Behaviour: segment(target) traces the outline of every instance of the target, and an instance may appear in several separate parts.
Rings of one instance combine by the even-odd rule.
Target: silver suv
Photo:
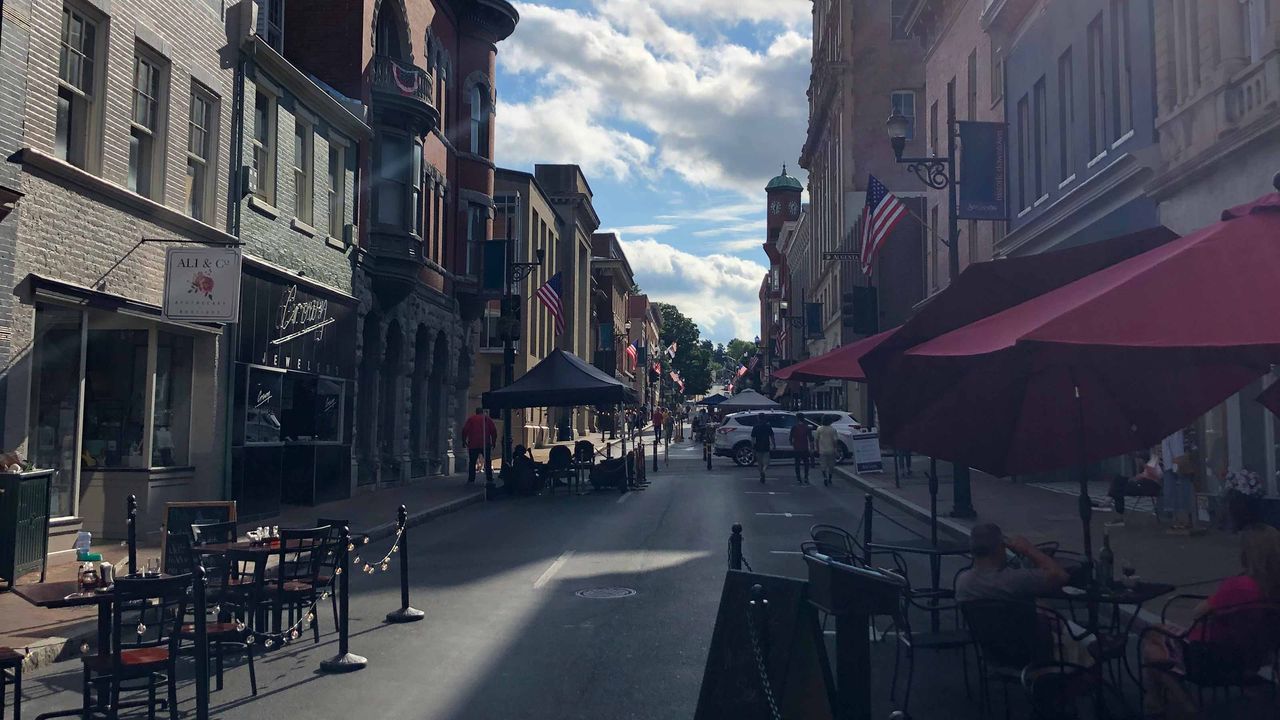
[[[731,458],[737,465],[745,467],[755,464],[755,455],[750,432],[761,422],[769,424],[773,430],[776,448],[773,457],[791,457],[790,429],[800,420],[815,426],[821,423],[821,417],[815,421],[812,417],[801,419],[802,414],[787,411],[763,410],[730,414],[714,432],[714,455]],[[837,434],[840,438],[838,462],[844,461],[849,455],[854,429],[836,426]]]

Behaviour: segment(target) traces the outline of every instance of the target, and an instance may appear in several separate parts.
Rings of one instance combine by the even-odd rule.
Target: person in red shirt
[[[495,423],[485,412],[483,408],[476,408],[475,413],[464,422],[461,432],[469,453],[468,472],[468,484],[474,483],[476,476],[476,463],[478,458],[483,458],[486,481],[492,482],[491,450],[497,437],[497,429]]]
[[[810,461],[813,444],[813,435],[810,427],[804,419],[798,419],[789,432],[789,436],[793,451],[795,473],[797,483],[805,485],[809,484]],[[803,468],[803,480],[802,477],[802,466]]]
[[[662,429],[665,421],[665,417],[663,408],[654,406],[655,407],[652,413],[651,419],[655,436],[655,442],[661,442],[661,437]]]

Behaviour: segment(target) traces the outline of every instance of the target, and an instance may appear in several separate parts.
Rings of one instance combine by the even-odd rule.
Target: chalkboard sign
[[[170,502],[165,505],[161,531],[161,558],[167,558],[166,548],[168,531],[181,532],[193,540],[190,525],[235,521],[237,517],[235,501],[195,501],[193,502]]]
[[[834,719],[835,688],[816,610],[807,600],[807,582],[798,579],[730,570],[727,574],[700,691],[695,720],[768,720],[772,717],[754,655],[747,615],[752,586],[761,584],[768,602],[767,620],[762,637],[767,654],[765,664],[775,701],[782,717],[810,720],[830,720]]]

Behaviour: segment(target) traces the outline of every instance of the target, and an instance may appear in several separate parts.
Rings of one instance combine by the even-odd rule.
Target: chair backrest
[[[548,457],[548,469],[557,470],[567,468],[573,463],[573,452],[567,446],[557,445],[550,449]]]
[[[167,531],[164,550],[164,573],[171,575],[179,575],[191,573],[196,565],[190,535],[176,531]]]
[[[188,592],[192,582],[190,573],[176,576],[156,578],[117,578],[114,588],[112,653],[114,666],[118,671],[122,666],[122,651],[132,649],[170,646],[171,656],[175,650],[178,631],[191,602]]]
[[[260,553],[248,550],[230,549],[225,556],[223,582],[224,586],[235,591],[237,595],[245,599],[250,606],[256,605],[260,598],[265,583],[267,558]],[[224,598],[223,603],[228,602],[229,598]]]
[[[288,581],[315,581],[327,556],[331,552],[334,542],[331,526],[322,526],[314,528],[292,529],[281,528],[280,533],[280,545],[275,554],[278,559],[276,579],[282,589]]]
[[[1033,601],[978,600],[959,603],[961,611],[984,663],[1019,669],[1035,663],[1053,660],[1053,645],[1047,626],[1040,621],[1036,606]]]
[[[338,563],[338,552],[342,530],[350,527],[349,520],[336,518],[323,518],[317,517],[315,523],[316,527],[330,526],[331,544],[328,551],[321,560],[321,568],[330,570],[336,567]]]
[[[1210,611],[1196,620],[1188,636],[1198,638],[1189,645],[1186,658],[1188,670],[1197,676],[1211,675],[1225,679],[1254,675],[1263,667],[1274,663],[1280,650],[1280,605],[1268,603],[1251,603],[1230,606]]]
[[[594,460],[595,448],[593,443],[587,440],[579,440],[575,443],[574,450],[574,458],[580,462],[591,462]]]
[[[861,545],[845,530],[837,526],[825,524],[815,524],[810,529],[810,539],[822,547],[828,548],[823,553],[838,559],[842,562],[848,562],[848,558],[854,558],[861,557],[862,551]]]

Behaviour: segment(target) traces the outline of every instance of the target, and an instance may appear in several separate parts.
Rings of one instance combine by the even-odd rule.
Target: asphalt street
[[[674,719],[693,715],[726,567],[727,540],[732,523],[744,525],[745,554],[755,571],[801,577],[807,572],[797,549],[813,523],[832,523],[854,530],[861,519],[863,496],[842,479],[826,488],[815,470],[810,486],[796,486],[789,460],[770,469],[768,484],[760,485],[755,468],[738,468],[722,457],[707,472],[698,445],[672,444],[667,468],[651,474],[649,489],[625,494],[557,495],[496,501],[468,508],[412,529],[409,540],[413,605],[427,613],[424,621],[408,625],[385,625],[383,616],[400,605],[395,564],[389,574],[352,574],[351,650],[369,658],[366,670],[339,677],[317,673],[319,662],[335,653],[336,639],[327,605],[319,613],[323,634],[318,646],[308,638],[258,660],[259,696],[249,698],[247,672],[241,663],[228,668],[226,689],[213,693],[213,718],[414,718],[449,720],[597,718]],[[914,717],[976,717],[963,692],[958,657],[920,657],[912,706]],[[79,704],[80,662],[68,660],[28,677],[25,716]],[[876,645],[875,691],[878,717],[887,717],[894,637]],[[626,598],[594,599],[577,596],[578,591],[618,587],[636,591]],[[903,539],[913,533],[889,522],[878,522],[877,539]],[[184,715],[193,709],[191,684],[185,679],[179,694]],[[366,557],[381,556],[386,541],[360,549]]]

